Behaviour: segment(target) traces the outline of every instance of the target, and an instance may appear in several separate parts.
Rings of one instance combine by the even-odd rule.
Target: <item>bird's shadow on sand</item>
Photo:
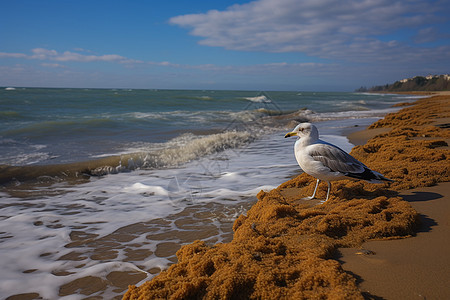
[[[404,199],[403,200],[410,202],[418,202],[435,200],[441,198],[443,198],[443,195],[437,193],[429,192],[414,191],[412,195],[398,195],[400,196]]]
[[[409,192],[412,194],[403,194],[400,192],[388,189],[383,189],[381,193],[380,190],[372,191],[368,190],[363,187],[359,187],[355,192],[354,187],[339,186],[341,187],[337,187],[344,193],[340,197],[348,198],[352,196],[362,196],[368,199],[373,199],[380,196],[393,197],[397,196],[402,197],[404,201],[411,202],[418,202],[429,201],[438,199],[443,198],[442,194],[431,192],[415,191]],[[339,194],[339,191],[336,193]]]
[[[442,198],[444,196],[438,193],[431,192],[413,191],[412,194],[405,195],[399,194],[399,196],[403,198],[403,200],[407,201],[408,202],[421,202],[430,201]],[[419,216],[421,224],[417,231],[418,232],[427,232],[431,231],[433,227],[434,227],[439,224],[433,219],[428,216],[423,214],[419,214]]]

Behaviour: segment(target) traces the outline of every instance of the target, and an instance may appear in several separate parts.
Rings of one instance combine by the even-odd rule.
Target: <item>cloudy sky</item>
[[[450,73],[450,0],[260,0],[254,1],[232,0],[151,0],[106,1],[30,0],[1,0],[0,25],[0,86],[51,87],[213,89],[335,91],[351,91],[361,86],[370,86],[390,83],[403,78],[421,75]]]

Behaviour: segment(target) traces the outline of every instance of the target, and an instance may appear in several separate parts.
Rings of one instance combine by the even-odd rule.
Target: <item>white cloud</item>
[[[12,53],[0,52],[0,58],[27,58],[27,55],[22,53]]]
[[[54,63],[43,63],[40,65],[44,67],[55,68],[66,68],[66,66],[60,64]]]
[[[32,49],[33,56],[29,57],[35,59],[47,59],[55,57],[58,55],[57,51],[53,50],[50,50],[42,48],[34,48],[36,49]]]
[[[15,58],[19,59],[21,58],[43,60],[55,61],[64,62],[94,62],[98,61],[111,62],[115,62],[127,64],[140,63],[145,63],[138,60],[129,59],[123,56],[115,54],[95,55],[86,55],[74,52],[68,51],[61,53],[57,51],[43,48],[35,48],[31,50],[32,55],[28,55],[23,53],[14,53],[0,52],[0,58]]]
[[[442,33],[434,27],[427,27],[419,30],[413,39],[415,43],[419,44],[433,42],[437,41],[441,39],[447,39],[447,41],[450,37],[450,34]]]
[[[77,48],[72,49],[77,52],[83,52],[92,53],[92,51],[87,49],[77,47]]]
[[[129,65],[137,65],[135,64],[177,68],[191,68],[187,65],[176,64],[166,61],[157,62],[153,61],[145,61],[132,59],[116,54],[94,55],[87,55],[70,51],[66,51],[61,53],[57,51],[43,48],[35,48],[31,50],[32,55],[28,55],[23,53],[12,53],[0,52],[0,58],[15,58],[19,59],[22,58],[34,60],[52,61],[61,62],[111,62]],[[51,67],[60,66],[62,65],[47,63],[42,64],[42,66]],[[84,52],[92,52],[87,50],[83,49]]]
[[[424,55],[428,53],[428,49],[415,49],[407,44],[394,41],[385,41],[377,37],[407,28],[416,28],[436,19],[435,14],[438,9],[438,2],[417,0],[389,0],[371,1],[349,0],[345,1],[325,0],[259,0],[246,4],[234,5],[223,11],[212,10],[202,14],[192,14],[177,16],[170,19],[170,23],[191,29],[190,34],[203,38],[198,42],[202,45],[221,47],[233,50],[275,52],[300,52],[313,56],[331,59],[340,59],[362,61],[368,59],[384,61],[392,56],[392,60],[409,60],[404,52],[419,51]],[[399,51],[403,51],[403,55],[395,55]],[[446,47],[446,51],[450,52],[450,47]]]
[[[60,61],[69,61],[84,62],[101,61],[118,62],[125,61],[128,59],[124,57],[119,55],[114,54],[100,55],[83,55],[78,53],[67,51],[64,52],[53,59]]]
[[[55,50],[51,50],[42,48],[36,48],[32,49],[33,55],[28,58],[34,59],[47,60],[51,60],[65,62],[73,61],[76,62],[91,62],[98,61],[121,62],[129,62],[130,60],[125,57],[118,55],[114,54],[100,55],[86,55],[74,52],[67,51],[60,53]]]

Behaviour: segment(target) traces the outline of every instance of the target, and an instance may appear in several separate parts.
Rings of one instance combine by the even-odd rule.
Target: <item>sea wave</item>
[[[290,126],[297,123],[306,122],[317,122],[334,120],[351,119],[361,119],[377,117],[381,117],[389,113],[398,111],[401,108],[392,107],[384,109],[369,109],[363,106],[356,105],[352,107],[352,109],[340,111],[328,112],[316,112],[312,110],[305,108],[292,112],[285,112],[279,115],[271,116],[269,117],[278,121],[278,125],[282,127],[287,124]]]
[[[185,163],[213,154],[229,149],[236,149],[244,146],[252,142],[257,138],[257,134],[246,131],[230,131],[221,133],[202,136],[186,135],[167,142],[165,146],[158,150],[152,149],[146,152],[137,152],[100,158],[88,161],[65,164],[47,165],[34,165],[20,166],[0,165],[0,184],[6,184],[10,183],[19,184],[26,181],[46,182],[51,181],[55,182],[72,179],[82,179],[92,176],[100,176],[139,169],[160,169],[177,167]]]
[[[279,115],[283,114],[283,112],[279,111],[279,110],[263,108],[259,108],[254,111],[262,114],[270,116]]]
[[[182,95],[184,96],[179,96],[175,98],[180,99],[187,100],[185,99],[192,100],[199,100],[203,101],[208,100],[214,100],[214,97],[206,95],[196,96],[192,96]]]
[[[396,112],[402,108],[389,108],[387,109],[367,110],[363,109],[359,110],[359,109],[354,110],[342,111],[322,113],[315,113],[310,115],[309,118],[311,122],[315,122],[335,120],[352,119],[359,119],[383,117],[385,115],[392,112]]]
[[[193,160],[229,149],[234,149],[239,148],[255,140],[256,136],[250,132],[244,131],[240,132],[234,131],[220,133],[199,137],[191,135],[186,135],[187,138],[181,139],[177,139],[168,142],[168,144],[175,144],[176,146],[167,148],[154,152],[133,153],[129,156],[126,155],[122,158],[126,159],[126,165],[120,165],[128,169],[142,168],[149,169],[157,169],[171,167],[175,167]]]
[[[25,118],[19,112],[13,111],[0,111],[0,116],[1,118],[10,119],[14,119]]]
[[[47,136],[53,134],[59,134],[63,136],[66,136],[72,133],[78,134],[83,131],[87,132],[95,128],[103,127],[104,128],[109,128],[113,126],[119,126],[114,120],[106,118],[95,118],[89,119],[68,119],[49,121],[45,121],[18,128],[7,130],[3,132],[3,135],[7,137],[14,136],[21,136],[34,137]]]
[[[264,95],[259,95],[261,96],[249,97],[245,97],[244,99],[252,102],[261,103],[270,103],[273,101]]]

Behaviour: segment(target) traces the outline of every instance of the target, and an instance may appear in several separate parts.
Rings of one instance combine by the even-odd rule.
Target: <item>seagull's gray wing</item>
[[[351,174],[359,174],[364,172],[367,167],[362,163],[341,149],[333,145],[326,143],[316,144],[310,146],[308,150],[308,154],[315,160],[320,162],[334,172],[338,172],[342,173],[346,175]]]

